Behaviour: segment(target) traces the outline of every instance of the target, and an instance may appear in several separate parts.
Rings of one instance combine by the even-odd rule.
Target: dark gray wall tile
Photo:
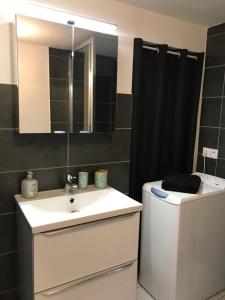
[[[77,133],[80,133],[78,132],[83,131],[84,127],[84,123],[80,122],[75,123],[77,122],[73,123],[73,131]]]
[[[0,214],[15,211],[15,204],[14,195],[20,193],[20,187],[21,181],[25,176],[25,172],[13,172],[11,173],[0,173]]]
[[[202,104],[201,119],[201,126],[208,126],[215,127],[219,127],[220,117],[219,119],[221,108],[221,104],[222,98],[203,98]]]
[[[223,178],[225,178],[225,160],[219,159],[218,159],[217,163],[216,176]]]
[[[224,89],[225,67],[217,65],[225,65],[225,54],[224,50],[225,44],[225,23],[213,27],[208,30],[208,34],[206,60],[206,66],[208,67],[205,72],[204,87],[204,97],[210,97],[221,96],[218,98],[203,98],[203,102],[201,116],[201,126],[210,126],[208,127],[201,127],[200,130],[199,153],[202,153],[202,147],[204,146],[214,148],[218,148],[218,140],[219,142],[219,158],[225,158],[225,106],[224,99],[222,94]],[[215,175],[225,178],[224,163],[222,159],[215,160],[207,158],[206,161],[206,173]],[[198,169],[199,171],[203,170],[203,161],[202,156],[198,156]],[[211,128],[213,127],[219,127],[217,128]]]
[[[105,162],[122,161],[126,161],[130,159],[130,130],[117,130],[112,133],[100,133],[84,135],[75,135],[77,134],[70,135],[70,165],[84,164]]]
[[[6,253],[7,252],[11,252],[16,250],[16,215],[15,213],[12,213],[8,214],[0,215],[0,254]]]
[[[132,105],[133,101],[132,95],[124,94],[118,94],[117,96],[117,100],[116,119],[116,128],[131,128],[132,118]]]
[[[17,253],[8,253],[10,254],[0,255],[0,292],[9,290],[17,287]]]
[[[64,188],[66,180],[67,168],[57,168],[55,169],[49,169],[39,170],[35,170],[35,179],[36,177],[38,181],[39,191],[41,191],[55,189]]]
[[[109,185],[123,193],[128,193],[129,191],[129,179],[130,163],[128,162],[126,163],[121,164],[117,164],[111,165],[111,167],[109,169]]]
[[[50,81],[50,96],[51,100],[58,100],[69,101],[69,82],[68,80],[54,79],[51,78]]]
[[[5,84],[0,84],[0,113],[1,111],[0,118],[0,128],[14,128],[17,124],[17,111],[16,113],[15,109],[17,106],[17,88],[15,85]]]
[[[11,131],[0,131],[0,144],[5,146],[0,146],[0,171],[19,170],[23,170],[37,168],[45,168],[61,166],[66,166],[66,147],[67,139],[66,135],[40,134],[33,134],[21,135],[15,132]]]
[[[68,79],[69,75],[68,70],[69,63],[68,62],[68,57],[56,56],[51,56],[50,54],[49,61],[50,68],[49,69],[50,73],[50,77],[53,78]]]
[[[224,52],[225,46],[225,34],[221,35],[217,35],[208,39],[207,43],[206,60],[206,66],[214,66],[221,65],[225,64],[225,50]]]
[[[77,100],[73,102],[73,114],[74,120],[72,120],[76,123],[84,123],[84,103],[83,101],[79,101]]]
[[[219,158],[225,158],[225,129],[220,129],[219,144],[219,152],[218,154]]]
[[[205,173],[208,174],[216,176],[215,175],[216,160],[214,159],[206,158],[205,163],[206,161],[205,168]],[[198,158],[197,167],[197,171],[202,173],[204,169],[204,166],[203,159],[202,155],[199,155]]]
[[[114,122],[110,123],[98,123],[98,121],[95,125],[95,131],[101,133],[109,132],[113,132],[115,129],[115,124]]]
[[[221,23],[223,24],[219,24],[215,26],[209,28],[208,31],[208,37],[212,36],[213,35],[218,34],[225,33],[225,23]]]
[[[68,50],[59,49],[55,48],[49,48],[49,55],[52,56],[64,58],[68,58],[68,56],[70,53],[70,51]]]
[[[111,103],[96,103],[95,118],[96,122],[110,123],[115,122],[115,115],[116,105]]]
[[[70,127],[68,122],[51,122],[51,132],[60,131],[69,132],[69,129]]]
[[[221,122],[220,126],[224,128],[225,128],[225,97],[223,97],[222,100],[222,109]]]
[[[225,67],[217,67],[215,68],[210,68],[205,70],[204,86],[203,91],[203,96],[206,97],[217,97],[222,96],[223,86],[224,81],[224,77]]]
[[[217,148],[218,136],[219,129],[218,128],[202,127],[200,129],[199,146],[199,153],[203,154],[202,153],[202,148],[205,147],[213,148]]]
[[[84,102],[85,101],[84,96],[84,81],[78,80],[74,80],[73,85],[75,92],[73,95],[73,100],[76,101]]]
[[[3,300],[23,300],[19,298],[19,294],[18,289],[12,289],[14,290],[10,290],[6,292],[0,293],[0,299]]]
[[[55,101],[55,100],[50,102],[51,112],[51,122],[68,122],[69,120],[69,102],[67,101]]]

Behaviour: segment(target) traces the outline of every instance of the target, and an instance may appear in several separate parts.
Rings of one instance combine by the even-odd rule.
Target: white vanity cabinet
[[[42,233],[34,235],[33,241],[34,285],[34,292],[36,293],[95,273],[115,267],[127,262],[128,263],[137,259],[138,244],[139,214],[135,214],[127,215],[75,226],[70,228]]]
[[[80,224],[73,226],[63,227],[53,230],[33,232],[20,206],[17,204],[18,228],[18,240],[20,249],[19,264],[19,275],[21,287],[20,295],[22,300],[77,300],[136,300],[137,267],[139,228],[139,223],[141,206],[140,203],[137,209],[127,213]]]
[[[68,284],[63,285],[57,288],[42,292],[35,295],[35,300],[44,300],[48,299],[57,300],[116,300],[136,300],[136,283],[137,263],[135,262],[126,266],[122,266],[112,270],[106,271],[101,274],[96,274],[85,279],[72,282]]]

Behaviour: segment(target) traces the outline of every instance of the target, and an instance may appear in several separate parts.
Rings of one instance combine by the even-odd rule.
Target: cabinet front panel
[[[35,300],[44,300],[48,299],[55,300],[73,300],[77,299],[82,300],[134,300],[136,299],[136,284],[137,264],[136,262],[131,265],[133,266],[123,268],[110,272],[106,273],[105,276],[94,278],[90,280],[78,284],[75,282],[68,285],[61,286],[56,288],[52,290],[48,290],[35,295]]]
[[[139,213],[132,214],[77,226],[47,233],[38,234],[34,236],[34,292],[37,293],[75,280],[119,265],[133,260],[137,259],[138,249],[139,217]]]

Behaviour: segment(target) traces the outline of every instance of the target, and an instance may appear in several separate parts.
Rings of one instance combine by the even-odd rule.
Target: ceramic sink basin
[[[33,233],[35,233],[52,230],[64,227],[71,226],[93,221],[117,216],[142,210],[142,205],[127,196],[112,188],[108,188],[100,190],[90,186],[87,191],[77,191],[74,195],[66,194],[61,190],[50,191],[44,192],[40,192],[38,197],[34,200],[28,200],[24,199],[19,195],[15,196],[19,207],[22,211],[31,227]]]

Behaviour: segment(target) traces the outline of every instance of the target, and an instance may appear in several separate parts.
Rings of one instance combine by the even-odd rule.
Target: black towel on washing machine
[[[178,175],[174,175],[166,176],[162,182],[162,188],[165,190],[180,192],[187,193],[196,194],[198,191],[201,183],[201,179],[199,176],[195,175],[180,174]]]

